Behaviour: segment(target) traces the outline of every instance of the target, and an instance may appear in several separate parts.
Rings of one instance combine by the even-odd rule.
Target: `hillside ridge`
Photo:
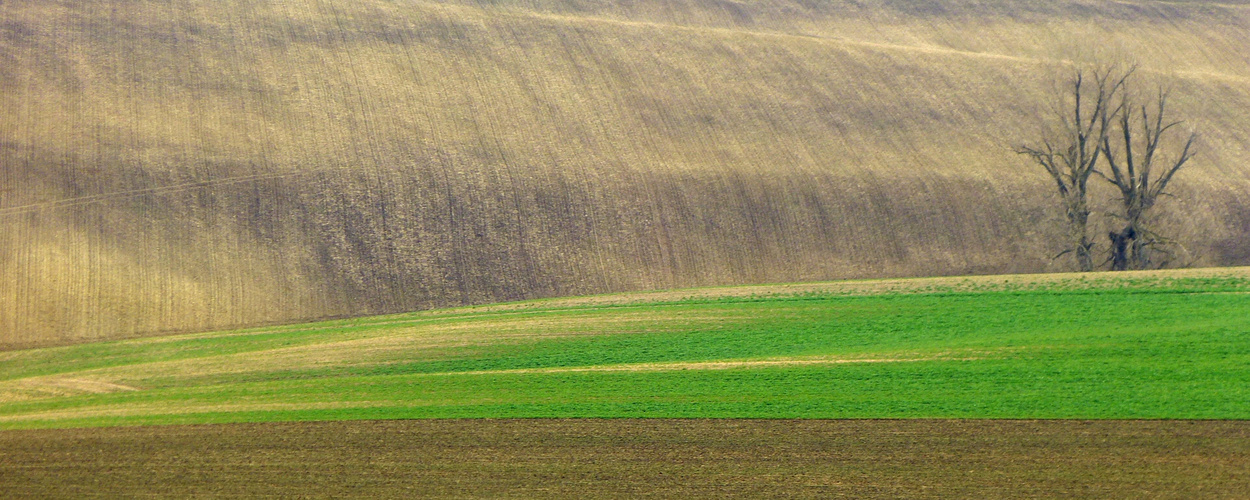
[[[1060,271],[1061,214],[1045,178],[1010,150],[1041,131],[1039,116],[1069,68],[1092,36],[1141,61],[1144,80],[1174,85],[1174,106],[1204,137],[1200,156],[1179,179],[1162,225],[1186,245],[1181,265],[1250,265],[1250,13],[1213,4],[941,0],[844,2],[681,0],[650,2],[559,0],[487,2],[294,0],[278,4],[245,0],[93,0],[73,4],[36,0],[0,3],[0,290],[0,345],[31,346],[560,296],[700,286],[861,278]]]

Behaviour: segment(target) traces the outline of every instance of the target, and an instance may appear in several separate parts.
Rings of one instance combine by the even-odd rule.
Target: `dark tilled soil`
[[[1027,421],[857,420],[826,421],[732,420],[419,420],[207,425],[0,432],[0,498],[29,497],[139,496],[460,497],[782,497],[1033,498],[1037,497],[1158,498],[1250,498],[1250,421]]]

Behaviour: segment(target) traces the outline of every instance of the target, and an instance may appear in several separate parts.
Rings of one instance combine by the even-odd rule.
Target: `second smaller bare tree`
[[[1123,228],[1109,233],[1111,244],[1111,270],[1144,269],[1165,265],[1172,256],[1168,246],[1171,242],[1157,232],[1153,224],[1152,209],[1161,197],[1167,195],[1166,189],[1177,172],[1193,157],[1196,134],[1191,132],[1177,155],[1170,159],[1162,159],[1161,151],[1166,132],[1180,125],[1181,121],[1165,121],[1169,93],[1160,88],[1153,105],[1135,106],[1128,92],[1122,94],[1115,131],[1104,135],[1102,147],[1110,175],[1096,172],[1120,190],[1121,213],[1115,215],[1124,222]],[[1164,260],[1155,259],[1155,254],[1163,254]]]

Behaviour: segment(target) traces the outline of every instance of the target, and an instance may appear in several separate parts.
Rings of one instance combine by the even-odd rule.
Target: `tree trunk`
[[[1111,241],[1111,271],[1120,271],[1128,269],[1129,264],[1131,260],[1135,261],[1140,250],[1137,237],[1137,233],[1133,226],[1129,225],[1119,232],[1109,232],[1108,236]]]
[[[1150,269],[1153,265],[1150,253],[1150,248],[1146,241],[1142,238],[1138,237],[1132,243],[1130,256],[1134,263],[1135,269]]]
[[[1068,212],[1070,235],[1077,264],[1080,272],[1091,272],[1094,266],[1091,251],[1093,243],[1089,241],[1087,229],[1089,210],[1084,200],[1079,198],[1070,201]]]
[[[1078,247],[1077,248],[1077,257],[1079,270],[1082,272],[1088,272],[1092,271],[1094,267],[1090,249],[1094,243],[1089,242],[1087,236],[1082,236]]]

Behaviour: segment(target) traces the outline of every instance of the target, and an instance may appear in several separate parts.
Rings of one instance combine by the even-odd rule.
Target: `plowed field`
[[[1141,421],[993,421],[909,420],[801,421],[777,420],[437,420],[213,425],[0,432],[0,496],[7,498],[80,497],[105,494],[122,497],[242,496],[331,497],[723,498],[728,497],[891,498],[1239,498],[1250,490],[1250,425],[1245,422]]]

